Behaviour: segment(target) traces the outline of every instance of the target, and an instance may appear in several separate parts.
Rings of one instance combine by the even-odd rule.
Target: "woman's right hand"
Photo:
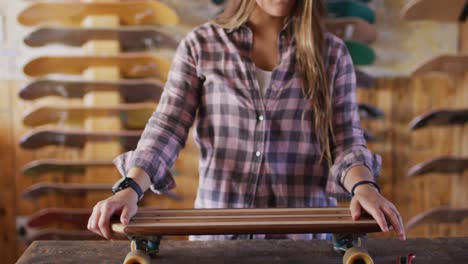
[[[125,225],[129,223],[129,219],[135,215],[137,211],[138,196],[134,190],[130,188],[127,188],[120,191],[114,195],[106,199],[99,202],[94,206],[93,211],[89,219],[87,228],[91,231],[108,239],[112,239],[112,233],[110,229],[110,220],[113,215],[120,215],[120,222]]]

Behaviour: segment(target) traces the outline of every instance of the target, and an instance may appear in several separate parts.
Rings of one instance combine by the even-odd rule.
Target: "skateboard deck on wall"
[[[325,28],[330,32],[343,39],[349,39],[357,41],[368,44],[373,43],[377,38],[377,32],[374,26],[365,20],[355,17],[343,17],[345,18],[325,19]]]
[[[77,161],[63,160],[50,159],[46,160],[36,160],[29,163],[22,167],[22,174],[28,176],[34,177],[45,173],[52,172],[57,172],[69,174],[84,174],[86,168],[91,167],[115,167],[114,163],[111,160],[107,161]]]
[[[358,258],[363,263],[373,263],[372,259],[362,246],[360,237],[369,232],[379,232],[380,228],[374,220],[365,216],[357,221],[352,220],[349,208],[272,208],[268,209],[202,209],[170,210],[148,209],[140,211],[133,217],[127,226],[115,221],[111,226],[114,233],[131,238],[131,249],[123,263],[151,263],[151,258],[156,257],[162,236],[185,235],[214,235],[237,234],[279,234],[302,233],[335,233],[334,248],[337,252],[344,254],[343,263],[358,263]]]
[[[126,149],[135,149],[142,132],[141,130],[133,131],[134,130],[111,132],[90,131],[75,129],[47,128],[38,128],[31,130],[21,137],[20,142],[20,146],[25,149],[36,149],[50,145],[55,145],[68,147],[83,148],[87,142],[98,141],[119,141],[122,146]]]
[[[95,55],[67,56],[45,56],[36,58],[27,63],[23,68],[23,72],[30,77],[40,77],[52,74],[82,75],[87,68],[94,67],[118,67],[123,78],[157,78],[165,82],[171,64],[170,60],[153,55],[149,53],[124,53],[115,56]]]
[[[128,1],[96,2],[74,1],[53,1],[38,1],[33,3],[26,8],[19,14],[18,19],[19,23],[25,26],[54,25],[71,26],[81,26],[86,17],[93,16],[105,16],[103,15],[115,16],[119,18],[120,25],[175,25],[179,23],[179,17],[174,11],[166,5],[158,1],[146,1],[142,0]]]
[[[37,106],[23,114],[23,123],[28,126],[38,126],[47,124],[64,122],[83,123],[87,117],[98,117],[119,116],[126,129],[143,129],[154,111],[156,107],[154,103],[137,103],[133,104],[122,104],[114,106],[72,106],[68,105],[56,106]]]
[[[366,129],[363,129],[364,139],[365,137],[366,141],[373,142],[378,140],[377,136],[375,135],[370,131]]]
[[[84,184],[78,183],[57,183],[41,182],[28,187],[22,194],[23,198],[28,199],[34,199],[42,196],[50,192],[59,193],[69,195],[82,195],[88,192],[105,192],[109,193],[112,187],[112,184],[96,184],[88,183]]]
[[[32,100],[47,96],[59,96],[67,98],[83,98],[86,93],[98,91],[115,91],[119,92],[125,102],[131,103],[147,101],[158,102],[162,93],[164,87],[164,83],[160,81],[152,79],[150,80],[130,80],[108,81],[94,81],[70,79],[63,78],[65,79],[37,79],[29,83],[22,87],[19,93],[20,98],[27,100]]]
[[[24,38],[25,44],[31,47],[40,47],[52,44],[61,44],[76,47],[81,47],[90,41],[113,40],[118,41],[122,51],[126,52],[150,50],[157,48],[176,49],[181,38],[176,34],[170,34],[161,30],[147,27],[115,28],[59,28],[46,27],[37,29]]]
[[[359,66],[363,66],[372,64],[375,60],[376,59],[376,55],[372,48],[365,44],[357,41],[351,40],[345,40],[345,43],[348,49],[352,59],[354,65]]]
[[[468,55],[464,54],[459,54],[455,55],[443,55],[433,58],[428,61],[423,63],[414,70],[412,74],[414,76],[426,74],[431,72],[454,73],[460,74],[464,74],[468,68]]]
[[[351,0],[326,0],[325,2],[327,9],[328,14],[330,18],[353,17],[358,17],[367,21],[370,23],[375,23],[375,14],[373,10],[369,8],[366,4],[357,1]]]
[[[369,89],[375,87],[375,82],[373,77],[366,73],[356,68],[355,67],[356,80],[358,88],[362,88]]]
[[[360,103],[358,104],[360,116],[363,118],[374,119],[380,119],[384,117],[384,112],[379,108],[373,105],[366,103]]]
[[[462,223],[464,219],[468,218],[468,207],[462,208],[438,207],[424,212],[417,215],[408,221],[405,228],[408,230],[418,225],[426,224],[431,223]]]
[[[409,170],[408,175],[412,177],[415,176],[422,176],[426,174],[433,173],[446,173],[451,174],[462,173],[468,169],[468,158],[449,156],[445,156],[441,157],[435,158],[416,165]]]
[[[468,0],[452,0],[448,1],[434,0],[409,0],[403,9],[402,15],[404,19],[411,20],[435,20],[443,22],[452,22],[465,21],[468,14]]]
[[[63,223],[67,223],[67,225],[72,225],[77,228],[85,230],[87,227],[88,220],[92,213],[92,209],[88,208],[46,208],[24,218],[23,224],[21,224],[23,228],[30,228],[41,229],[49,227],[55,225]]]
[[[417,117],[411,121],[410,125],[410,129],[415,130],[430,126],[444,126],[457,125],[461,125],[465,124],[468,120],[468,108],[463,109],[444,109],[434,110],[430,112]]]

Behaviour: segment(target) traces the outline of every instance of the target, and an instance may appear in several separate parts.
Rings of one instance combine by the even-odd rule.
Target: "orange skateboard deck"
[[[37,149],[49,145],[54,145],[79,148],[83,148],[87,142],[94,141],[119,141],[125,149],[134,149],[136,146],[142,132],[141,130],[137,131],[102,132],[71,129],[49,128],[39,128],[37,129],[33,129],[21,137],[20,142],[20,146],[25,149]]]
[[[441,157],[435,158],[416,165],[408,171],[408,176],[412,177],[417,176],[422,176],[431,173],[446,173],[451,174],[462,173],[468,169],[468,158],[457,157],[451,156],[445,156]]]
[[[377,32],[374,26],[365,20],[357,17],[347,17],[343,18],[325,19],[325,28],[330,32],[343,39],[350,39],[362,42],[368,44],[375,42],[377,38]]]
[[[94,67],[118,67],[123,78],[157,78],[162,81],[166,80],[171,64],[170,60],[146,53],[124,53],[116,56],[94,55],[70,56],[45,56],[34,59],[28,63],[23,68],[23,72],[30,77],[39,77],[53,74],[82,75],[87,68]]]
[[[19,23],[25,26],[52,25],[73,26],[81,26],[86,17],[93,16],[117,16],[121,25],[175,25],[179,23],[179,18],[175,11],[159,1],[148,1],[142,0],[128,1],[96,2],[74,1],[50,1],[40,1],[33,3],[21,12],[18,17]]]
[[[452,0],[448,1],[434,0],[409,0],[403,9],[402,15],[404,19],[411,20],[435,20],[443,22],[453,22],[462,21],[466,20],[468,4],[468,0]]]
[[[414,70],[412,74],[414,76],[426,74],[432,72],[452,73],[459,74],[464,74],[468,68],[468,55],[460,54],[458,55],[442,55],[429,60],[429,61],[423,63]]]
[[[468,218],[468,207],[462,208],[438,207],[424,212],[417,215],[408,221],[406,225],[406,229],[410,229],[416,226],[421,224],[434,223],[462,223],[464,219]]]
[[[410,128],[413,130],[421,129],[422,128],[432,126],[442,126],[457,125],[461,125],[465,124],[468,120],[468,108],[464,109],[443,109],[435,110],[417,117],[410,123]]]
[[[374,220],[364,217],[357,221],[352,220],[349,208],[271,208],[267,209],[202,209],[170,210],[148,209],[141,210],[133,217],[127,226],[117,222],[111,225],[113,232],[122,236],[127,236],[132,240],[130,252],[123,263],[150,263],[152,257],[156,256],[160,242],[161,236],[186,235],[212,235],[235,234],[279,234],[302,233],[331,233],[340,234],[335,236],[335,250],[344,254],[344,263],[354,263],[355,260],[360,259],[362,263],[373,263],[371,258],[359,244],[359,237],[366,233],[380,231],[379,226]]]
[[[47,96],[60,96],[66,98],[83,98],[85,94],[92,92],[117,91],[122,96],[124,101],[130,103],[147,101],[158,102],[162,93],[164,87],[164,83],[153,79],[149,80],[130,80],[108,81],[94,81],[70,79],[45,79],[41,78],[31,82],[22,87],[19,93],[20,98],[27,100],[33,100]]]
[[[158,48],[176,49],[181,38],[175,34],[170,34],[161,30],[147,27],[115,28],[59,28],[45,27],[37,29],[24,38],[24,43],[31,47],[41,47],[50,44],[61,44],[74,47],[81,47],[90,41],[109,41],[114,40],[119,42],[122,51],[129,52],[151,50]]]
[[[138,103],[134,104],[122,104],[109,107],[105,106],[42,106],[36,107],[30,110],[23,115],[23,123],[28,126],[38,126],[53,123],[67,122],[82,123],[89,117],[100,117],[117,116],[121,118],[125,128],[128,129],[143,129],[154,111],[156,107],[154,103]]]

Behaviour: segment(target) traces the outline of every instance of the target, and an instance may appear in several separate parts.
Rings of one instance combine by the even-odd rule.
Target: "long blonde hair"
[[[309,101],[314,113],[314,126],[318,140],[321,145],[321,153],[320,162],[324,158],[328,161],[328,165],[331,166],[332,160],[332,156],[330,148],[330,138],[334,142],[334,136],[332,122],[332,116],[331,93],[329,86],[329,79],[328,72],[325,67],[324,60],[325,45],[324,38],[324,30],[322,21],[325,11],[324,5],[321,0],[296,0],[295,7],[292,14],[294,35],[297,47],[296,54],[296,59],[299,64],[304,83],[303,88],[304,95]],[[224,28],[231,30],[239,27],[247,21],[256,7],[256,1],[252,0],[231,0],[227,2],[224,12],[214,19],[214,23]]]

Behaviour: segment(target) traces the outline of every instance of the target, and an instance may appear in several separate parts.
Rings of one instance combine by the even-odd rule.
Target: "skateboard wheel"
[[[151,259],[150,258],[144,251],[140,250],[137,250],[133,251],[132,249],[132,251],[128,253],[123,263],[126,264],[149,264],[151,263]]]
[[[343,257],[343,264],[372,264],[374,263],[372,259],[367,252],[362,249],[363,248],[356,247],[352,247],[347,250]]]

